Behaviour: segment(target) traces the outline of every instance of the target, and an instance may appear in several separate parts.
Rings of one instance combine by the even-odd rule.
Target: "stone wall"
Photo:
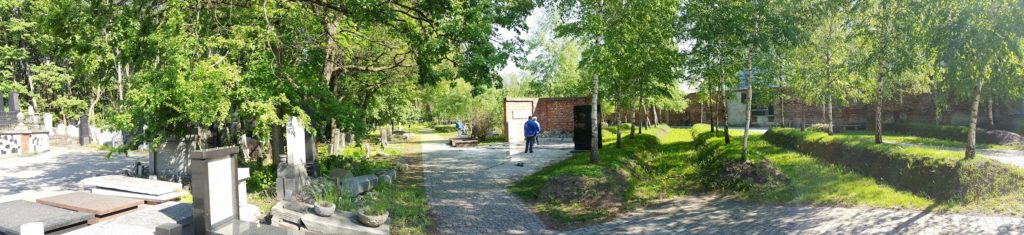
[[[45,132],[26,132],[24,133],[0,133],[0,155],[44,152],[49,150],[49,134]]]

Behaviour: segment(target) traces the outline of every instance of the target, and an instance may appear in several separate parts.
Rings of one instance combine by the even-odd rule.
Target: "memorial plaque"
[[[591,105],[581,105],[579,106],[574,106],[573,110],[574,128],[573,141],[575,150],[591,150],[591,143],[593,135],[593,128],[591,116]],[[597,110],[600,114],[600,105]],[[601,139],[600,132],[598,132],[599,134],[598,138]],[[599,148],[601,147],[599,142]]]

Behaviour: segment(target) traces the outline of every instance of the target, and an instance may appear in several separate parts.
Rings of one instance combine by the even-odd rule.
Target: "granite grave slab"
[[[302,220],[303,224],[309,231],[322,234],[357,235],[389,235],[390,221],[378,227],[368,227],[358,223],[357,214],[345,211],[336,211],[331,217],[324,217],[309,213],[302,216]]]
[[[148,206],[143,205],[135,211],[129,212],[112,220],[93,225],[69,233],[66,235],[97,235],[120,234],[153,234],[157,227],[166,224],[177,224],[184,228],[182,231],[186,234],[193,234],[191,229],[192,219],[192,205],[179,202],[167,202],[156,205]]]
[[[42,222],[44,225],[44,230],[49,233],[61,230],[68,231],[80,227],[85,226],[88,219],[92,218],[92,214],[73,211],[44,205],[23,200],[17,200],[0,203],[0,209],[4,214],[0,219],[0,234],[20,234],[20,225],[32,222]]]
[[[116,216],[135,209],[144,202],[143,200],[112,196],[95,194],[83,192],[72,192],[72,193],[37,199],[36,202],[40,204],[86,213],[93,214],[93,218],[89,220],[89,224],[93,224],[115,218]]]

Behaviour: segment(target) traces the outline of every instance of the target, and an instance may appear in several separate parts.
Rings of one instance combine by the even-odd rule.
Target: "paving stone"
[[[0,203],[0,210],[3,214],[0,218],[0,234],[15,234],[19,233],[21,224],[33,222],[42,222],[44,225],[44,230],[48,232],[71,226],[84,225],[87,220],[92,218],[92,214],[73,211],[44,205],[22,200],[17,200],[13,201]]]
[[[330,217],[323,217],[310,213],[303,215],[302,220],[303,224],[309,231],[317,233],[328,234],[359,235],[385,235],[390,234],[390,220],[383,225],[377,228],[364,226],[358,221],[355,213],[343,211],[338,211]]]

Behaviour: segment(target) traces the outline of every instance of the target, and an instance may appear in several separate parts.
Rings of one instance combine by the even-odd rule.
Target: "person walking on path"
[[[541,131],[541,126],[537,121],[536,117],[530,116],[529,120],[525,124],[524,131],[526,138],[526,148],[525,153],[533,153],[533,148],[537,141],[537,136]]]

